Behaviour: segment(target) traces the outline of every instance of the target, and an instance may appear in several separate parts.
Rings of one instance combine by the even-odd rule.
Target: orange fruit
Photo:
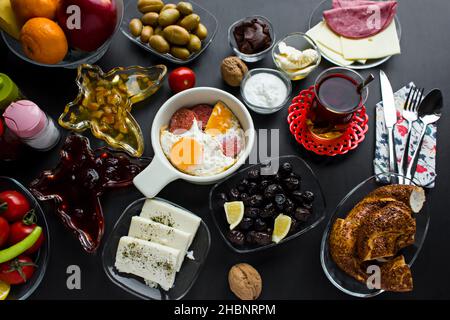
[[[25,55],[29,58],[35,61],[46,64],[56,64],[63,60],[68,51],[68,44],[66,36],[60,26],[52,20],[45,18],[32,18],[26,22],[21,31],[20,38]]]
[[[42,17],[50,19],[55,19],[57,10],[61,0],[10,0],[12,8],[19,22],[23,24],[27,21],[32,18],[38,17]]]

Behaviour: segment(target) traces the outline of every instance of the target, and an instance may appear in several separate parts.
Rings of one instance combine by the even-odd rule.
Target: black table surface
[[[176,181],[166,187],[159,195],[181,205],[202,217],[209,226],[212,236],[212,246],[204,269],[186,299],[235,299],[228,287],[227,276],[230,267],[237,262],[248,262],[259,270],[263,279],[262,299],[345,299],[350,298],[330,284],[321,268],[319,256],[320,243],[326,220],[311,231],[295,240],[267,251],[243,255],[233,253],[222,240],[211,219],[208,207],[209,186],[196,186],[183,181]],[[398,15],[403,29],[403,36],[401,40],[402,54],[391,59],[381,67],[388,75],[395,91],[410,81],[428,89],[439,87],[449,98],[450,42],[446,34],[450,27],[450,2],[445,0],[400,0]],[[438,128],[437,176],[436,187],[428,193],[431,216],[431,226],[421,254],[413,266],[414,291],[404,294],[383,294],[375,299],[450,299],[450,253],[448,239],[450,224],[448,184],[450,173],[446,166],[450,161],[450,121],[446,108]],[[49,264],[44,280],[31,298],[36,299],[130,299],[135,298],[109,281],[102,267],[100,250],[96,255],[85,254],[77,241],[63,226],[57,217],[48,211],[48,219],[51,235],[51,252]],[[197,74],[197,86],[210,86],[224,89],[240,97],[239,90],[228,87],[222,81],[219,68],[221,60],[232,53],[227,41],[227,27],[237,19],[254,14],[262,14],[270,19],[278,36],[297,31],[307,31],[310,14],[318,0],[283,0],[279,1],[257,0],[196,0],[215,15],[219,22],[219,30],[213,42],[202,56],[189,65]],[[348,191],[360,182],[373,174],[374,139],[375,133],[374,105],[381,99],[379,82],[375,80],[371,86],[367,107],[370,118],[370,127],[365,140],[357,149],[345,155],[332,158],[315,156],[299,146],[291,136],[286,121],[286,108],[273,115],[267,116],[251,113],[257,130],[276,128],[280,130],[280,155],[294,154],[303,157],[316,172],[323,185],[330,212]],[[29,99],[33,100],[56,120],[66,103],[76,97],[75,70],[36,67],[21,60],[8,50],[0,39],[0,71],[10,75]],[[118,66],[140,65],[147,66],[166,62],[137,47],[118,31],[108,52],[98,63],[105,70]],[[43,153],[32,152],[20,162],[0,168],[0,174],[14,177],[26,185],[43,170],[53,168],[58,160],[58,146],[51,151]],[[153,117],[160,106],[172,95],[166,82],[159,92],[134,108],[133,114],[141,125],[145,139],[145,156],[153,155],[150,138],[150,130]],[[127,205],[142,196],[134,187],[107,193],[101,198],[106,221],[106,237],[110,232],[115,222]],[[66,284],[68,265],[80,265],[82,275],[81,290],[68,290]],[[293,83],[293,95],[312,84],[319,71],[332,65],[324,61],[308,79]],[[251,64],[249,68],[274,66],[270,55],[260,62]],[[99,145],[99,140],[91,139],[93,146]],[[169,71],[176,66],[167,63]],[[377,74],[378,68],[369,70]]]

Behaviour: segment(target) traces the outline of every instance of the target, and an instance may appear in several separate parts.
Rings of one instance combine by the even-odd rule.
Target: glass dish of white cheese
[[[210,232],[207,226],[200,217],[177,205],[161,198],[146,199],[142,198],[134,202],[127,207],[118,220],[105,244],[102,255],[104,271],[113,283],[132,294],[142,299],[163,300],[177,300],[183,298],[193,285],[201,270],[208,254],[211,242]]]

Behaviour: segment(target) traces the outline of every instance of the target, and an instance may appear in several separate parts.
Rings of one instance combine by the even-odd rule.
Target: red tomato
[[[10,232],[10,228],[9,224],[5,218],[0,217],[0,248],[5,244],[8,239]]]
[[[195,86],[196,78],[194,71],[189,68],[185,67],[181,67],[172,71],[169,75],[168,82],[169,80],[169,85],[172,91],[176,93],[180,92],[187,89],[191,88]]]
[[[0,264],[0,280],[7,283],[11,285],[15,285],[24,283],[30,279],[35,272],[36,266],[28,256],[22,255],[19,257],[7,262]]]
[[[37,225],[34,222],[28,223],[26,219],[22,221],[18,221],[14,223],[10,226],[10,229],[8,241],[9,245],[13,245],[19,242],[25,238],[34,230]],[[44,241],[44,234],[42,233],[34,245],[25,252],[25,254],[30,255],[38,251],[42,245]]]
[[[19,192],[13,190],[9,190],[0,193],[0,216],[1,216],[10,222],[20,221],[30,209],[30,205],[28,199],[24,195]]]

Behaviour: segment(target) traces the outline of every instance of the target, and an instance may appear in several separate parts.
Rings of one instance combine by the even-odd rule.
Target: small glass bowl
[[[130,204],[124,211],[116,223],[104,246],[102,254],[103,269],[112,282],[124,290],[142,299],[155,300],[178,300],[183,298],[191,289],[204,265],[211,245],[211,238],[209,230],[207,226],[202,219],[196,235],[188,251],[193,251],[195,261],[186,257],[180,270],[176,275],[174,287],[167,291],[161,289],[148,286],[142,278],[129,274],[119,272],[115,267],[115,262],[118,245],[120,238],[128,234],[130,224],[133,216],[139,216],[147,198],[141,198]],[[159,198],[153,198],[162,201],[194,214],[193,213],[169,201]]]
[[[37,62],[27,57],[24,53],[20,41],[12,37],[5,32],[1,32],[4,41],[10,50],[20,58],[35,65],[46,67],[60,67],[70,69],[74,69],[83,64],[93,64],[103,57],[103,55],[107,52],[114,37],[118,30],[123,18],[124,10],[124,5],[123,0],[115,0],[117,8],[117,19],[115,29],[113,33],[107,41],[100,47],[96,50],[91,52],[84,52],[70,49],[64,60],[56,64],[45,64]]]
[[[130,40],[142,48],[161,58],[180,65],[190,63],[202,54],[212,42],[218,30],[218,22],[215,16],[210,12],[201,6],[192,1],[188,2],[192,4],[193,12],[199,15],[201,20],[201,23],[206,26],[208,33],[207,37],[202,42],[202,47],[200,51],[190,55],[188,59],[184,60],[175,57],[168,53],[164,54],[160,53],[155,50],[148,44],[140,41],[139,37],[136,37],[131,34],[129,28],[129,24],[132,19],[141,17],[142,13],[138,10],[136,1],[129,1],[126,7],[123,21],[120,28],[122,33]]]
[[[238,57],[244,61],[249,62],[256,62],[264,58],[264,57],[273,47],[276,40],[276,36],[272,25],[270,21],[266,17],[258,15],[246,17],[235,22],[229,27],[228,32],[228,40],[230,45],[234,52]],[[270,34],[272,41],[270,46],[264,50],[260,52],[252,54],[247,54],[240,52],[233,33],[236,26],[241,22],[250,20],[255,18],[260,19],[268,25]]]
[[[0,176],[0,192],[7,190],[14,190],[24,195],[29,202],[31,207],[35,210],[38,225],[42,228],[45,239],[43,244],[37,253],[33,255],[33,261],[37,266],[37,268],[31,279],[25,283],[20,285],[12,285],[11,290],[6,300],[26,300],[35,291],[42,281],[46,271],[49,259],[50,251],[50,237],[48,225],[43,211],[35,197],[21,184],[17,181],[8,177]]]
[[[343,198],[334,211],[329,221],[322,238],[320,254],[321,264],[325,274],[332,284],[340,290],[349,295],[362,298],[368,298],[376,296],[384,292],[383,290],[369,289],[365,284],[358,281],[340,269],[333,260],[330,253],[329,240],[331,230],[337,218],[344,219],[354,206],[372,191],[383,185],[390,184],[386,181],[395,180],[402,176],[394,173],[383,173],[371,177],[360,183]],[[413,216],[416,220],[416,228],[415,243],[401,250],[400,253],[403,254],[407,263],[411,267],[418,256],[421,250],[429,228],[430,216],[428,210],[428,199],[421,211]],[[411,180],[404,177],[409,184],[414,184]]]
[[[321,53],[319,49],[314,40],[304,33],[298,32],[293,33],[289,34],[275,44],[272,50],[272,56],[274,63],[280,71],[284,73],[288,78],[294,81],[301,80],[305,78],[314,70],[318,67],[321,61]],[[318,54],[318,59],[314,65],[310,65],[294,74],[287,72],[280,65],[277,59],[276,60],[276,55],[280,53],[278,45],[283,41],[286,45],[302,51],[309,49],[314,49]]]
[[[261,163],[247,167],[232,175],[217,184],[211,189],[209,199],[210,212],[212,215],[214,222],[226,244],[234,251],[238,253],[250,253],[272,248],[292,240],[309,231],[316,227],[325,217],[326,211],[326,203],[320,182],[311,167],[302,159],[293,155],[288,155],[270,159]],[[237,246],[229,241],[227,234],[230,230],[223,207],[218,199],[219,193],[228,193],[230,189],[236,187],[243,178],[246,178],[249,171],[254,169],[267,167],[276,163],[280,165],[284,162],[290,162],[293,168],[293,172],[297,174],[301,177],[302,190],[310,190],[316,195],[313,204],[313,211],[309,220],[303,223],[297,232],[287,237],[277,244],[273,242],[265,246],[251,245]]]
[[[281,72],[274,69],[264,68],[254,68],[256,69],[249,70],[245,76],[241,84],[240,89],[241,94],[242,98],[247,106],[249,108],[255,112],[261,114],[271,114],[276,112],[283,108],[290,100],[290,98],[292,91],[292,85],[290,80]],[[244,90],[247,81],[254,75],[260,73],[269,73],[274,75],[280,78],[286,86],[287,90],[287,94],[285,100],[279,105],[275,107],[267,107],[253,104],[249,101],[245,95]]]

